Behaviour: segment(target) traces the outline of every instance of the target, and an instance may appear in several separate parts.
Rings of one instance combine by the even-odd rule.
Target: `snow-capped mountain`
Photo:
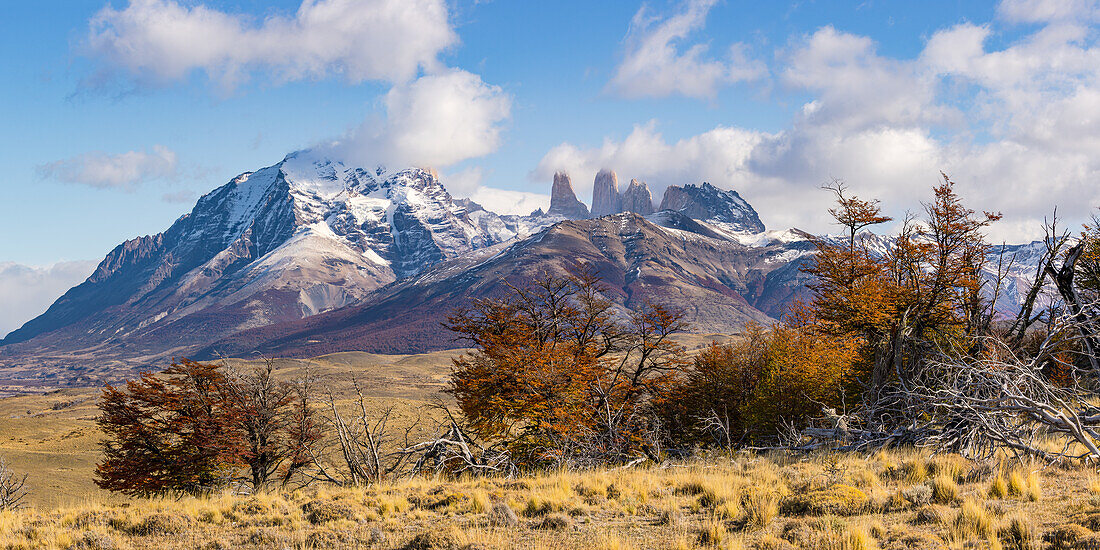
[[[418,352],[454,345],[439,323],[451,311],[506,288],[502,280],[520,284],[545,270],[561,272],[569,261],[582,260],[595,265],[610,286],[608,298],[627,310],[651,298],[684,311],[695,332],[734,332],[746,319],[780,318],[790,301],[805,296],[809,276],[800,269],[814,254],[813,236],[796,229],[766,231],[755,210],[737,192],[708,185],[669,186],[656,213],[646,184],[635,181],[621,194],[613,171],[601,172],[593,194],[596,213],[620,211],[594,218],[575,195],[567,174],[556,174],[550,208],[527,216],[497,215],[468,200],[453,198],[433,171],[415,168],[391,171],[358,167],[305,150],[266,168],[242,174],[200,198],[193,209],[160,234],[131,239],[112,250],[85,282],[69,290],[44,313],[0,341],[0,372],[12,379],[63,378],[70,384],[94,383],[121,372],[160,367],[171,357],[221,352],[247,356],[256,350],[291,355],[347,350]],[[1006,294],[1017,298],[1036,268],[1041,250],[1034,244],[1012,248],[1018,257],[1008,274]],[[867,233],[860,236],[862,245],[886,255],[893,241]]]
[[[660,303],[684,311],[694,333],[732,333],[742,329],[746,321],[766,322],[781,315],[785,305],[802,294],[806,277],[790,257],[792,253],[808,253],[812,246],[807,240],[788,243],[776,239],[751,247],[720,237],[707,222],[692,220],[677,212],[666,211],[644,217],[634,212],[561,222],[527,239],[508,242],[439,263],[419,275],[390,284],[359,304],[296,321],[243,331],[195,352],[197,357],[238,356],[258,351],[268,355],[305,357],[350,350],[362,350],[380,353],[410,353],[454,347],[453,335],[438,329],[453,309],[477,299],[492,298],[508,291],[507,284],[521,285],[547,271],[563,275],[570,262],[583,262],[598,269],[606,288],[602,294],[622,311],[639,308],[647,302]]]
[[[759,233],[765,231],[765,227],[755,210],[736,191],[720,189],[705,181],[702,185],[669,186],[666,190],[659,209],[676,211],[694,219],[704,220],[730,233]]]
[[[218,337],[240,330],[303,317],[355,303],[371,291],[403,277],[411,276],[442,260],[529,234],[555,221],[538,217],[497,216],[468,201],[454,200],[431,170],[409,169],[389,173],[382,169],[366,170],[304,151],[291,154],[275,165],[240,175],[199,199],[195,207],[162,233],[126,241],[110,252],[87,281],[69,291],[44,314],[8,335],[2,344],[21,343],[52,332],[50,340],[67,349],[93,351],[123,340],[140,342],[167,339],[185,346],[198,338]]]

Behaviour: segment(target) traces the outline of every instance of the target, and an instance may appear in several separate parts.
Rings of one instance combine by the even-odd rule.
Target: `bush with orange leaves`
[[[657,426],[653,404],[673,388],[688,364],[682,348],[669,337],[684,328],[681,314],[653,303],[625,316],[602,294],[607,291],[593,268],[573,265],[565,277],[545,273],[527,287],[511,286],[507,297],[477,300],[470,309],[459,311],[449,319],[447,327],[471,342],[475,350],[456,359],[448,391],[454,395],[473,433],[485,440],[505,446],[521,466],[544,466],[556,464],[589,465],[620,462],[655,453]]]
[[[738,342],[724,345],[713,344],[696,356],[684,382],[664,404],[662,411],[675,441],[682,445],[713,445],[730,448],[744,442],[773,438],[784,423],[803,425],[810,419],[821,416],[823,406],[841,408],[859,390],[856,372],[859,356],[859,340],[837,337],[821,330],[809,317],[807,308],[799,308],[797,313],[770,327],[750,322]]]

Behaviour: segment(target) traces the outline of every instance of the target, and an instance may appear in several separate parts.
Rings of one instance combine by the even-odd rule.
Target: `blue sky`
[[[290,151],[340,140],[347,155],[362,163],[425,164],[439,168],[449,189],[499,210],[528,211],[546,202],[552,171],[568,170],[586,203],[595,171],[604,167],[647,181],[658,197],[665,186],[705,180],[741,192],[769,227],[830,231],[823,214],[829,196],[817,188],[832,177],[844,179],[861,195],[880,198],[891,213],[917,208],[942,169],[951,173],[973,206],[1006,213],[992,237],[1020,242],[1041,235],[1040,221],[1057,205],[1062,217],[1079,224],[1100,202],[1100,50],[1095,47],[1100,10],[1093,0],[758,2],[703,0],[637,2],[380,0],[234,1],[169,0],[57,1],[6,4],[0,26],[0,164],[6,168],[0,184],[0,280],[5,266],[50,282],[57,261],[96,261],[122,240],[163,230],[201,195],[245,171],[273,164]]]

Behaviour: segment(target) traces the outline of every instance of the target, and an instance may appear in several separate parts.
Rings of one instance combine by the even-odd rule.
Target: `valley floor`
[[[357,488],[318,487],[241,496],[226,494],[202,498],[135,500],[111,503],[93,502],[50,510],[30,509],[0,513],[0,548],[398,548],[421,549],[468,548],[759,548],[763,549],[982,548],[1100,548],[1100,489],[1095,472],[1082,466],[1044,468],[1037,464],[975,463],[956,456],[931,456],[919,450],[897,450],[866,456],[830,453],[716,456],[681,464],[623,470],[548,473],[513,479],[483,478],[455,480],[420,478]]]

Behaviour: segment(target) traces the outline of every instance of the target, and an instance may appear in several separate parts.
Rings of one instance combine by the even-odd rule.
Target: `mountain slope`
[[[694,332],[736,332],[749,320],[766,321],[781,312],[783,306],[800,293],[804,282],[793,261],[810,250],[807,241],[791,243],[776,240],[762,246],[750,247],[734,241],[707,236],[707,226],[668,211],[650,220],[632,212],[588,220],[565,221],[525,240],[502,244],[440,263],[417,276],[383,288],[358,305],[301,320],[249,330],[207,347],[200,356],[235,355],[257,352],[276,355],[310,356],[350,349],[400,354],[456,346],[451,336],[440,325],[455,308],[469,305],[473,299],[498,296],[507,291],[507,283],[522,284],[542,272],[564,273],[568,262],[579,261],[595,267],[608,286],[606,297],[627,310],[649,301],[679,308],[685,312]]]
[[[455,201],[431,171],[412,169],[391,173],[364,170],[305,152],[292,154],[276,165],[239,176],[200,199],[194,209],[161,234],[129,240],[111,251],[88,280],[69,291],[43,314],[7,336],[2,342],[5,355],[47,353],[58,350],[108,357],[139,357],[160,355],[251,328],[305,317],[355,303],[371,291],[442,261],[540,229],[553,220],[498,216],[466,201]]]

